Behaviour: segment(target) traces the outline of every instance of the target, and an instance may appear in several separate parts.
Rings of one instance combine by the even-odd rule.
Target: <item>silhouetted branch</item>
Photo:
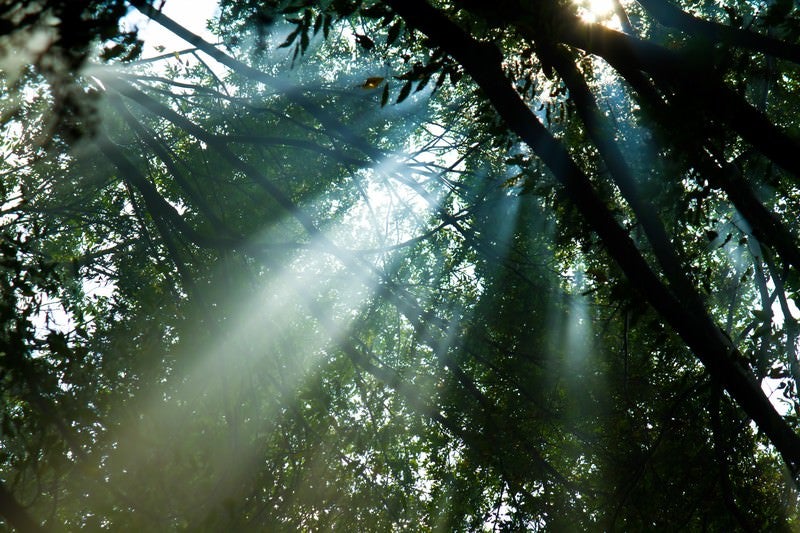
[[[1,481],[0,483],[0,514],[10,526],[21,533],[44,533],[46,530],[31,517],[26,509],[22,507]]]
[[[777,412],[763,392],[736,348],[707,315],[688,310],[663,285],[644,260],[629,236],[618,224],[593,189],[591,183],[570,157],[567,151],[544,127],[508,82],[502,67],[502,54],[495,46],[477,41],[423,0],[389,0],[389,4],[410,25],[428,36],[434,43],[456,59],[479,86],[510,129],[522,138],[545,163],[565,188],[569,196],[595,231],[631,283],[672,326],[695,353],[713,376],[717,377],[744,410],[767,435],[783,457],[794,475],[800,467],[800,438]]]
[[[637,0],[655,20],[664,25],[715,42],[744,48],[794,62],[800,65],[800,46],[780,40],[745,29],[738,28],[699,18],[687,13],[667,0]]]

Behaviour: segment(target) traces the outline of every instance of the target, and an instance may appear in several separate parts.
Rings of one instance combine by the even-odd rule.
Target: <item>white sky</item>
[[[206,28],[206,22],[218,13],[218,4],[216,0],[166,0],[162,9],[165,15],[207,40],[214,41],[214,37]],[[163,46],[166,52],[176,51],[187,47],[188,43],[179,38],[156,23],[148,19],[137,10],[133,10],[123,19],[122,23],[126,28],[139,27],[139,36],[145,43],[143,58],[151,57],[163,53],[156,50],[155,46]]]

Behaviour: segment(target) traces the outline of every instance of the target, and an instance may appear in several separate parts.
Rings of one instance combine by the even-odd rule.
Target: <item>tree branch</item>
[[[713,42],[737,46],[752,50],[800,64],[800,46],[795,44],[781,41],[775,38],[744,29],[738,28],[699,18],[687,13],[667,0],[637,0],[656,21],[665,26],[698,36]]]
[[[46,530],[31,517],[27,511],[14,497],[8,490],[4,483],[0,482],[0,514],[9,525],[21,533],[44,533]]]
[[[631,283],[676,331],[704,364],[769,438],[781,454],[794,475],[800,467],[800,438],[774,409],[752,374],[743,364],[743,357],[706,313],[701,315],[686,309],[661,283],[646,263],[626,232],[620,227],[592,188],[591,183],[570,157],[565,148],[554,139],[520,98],[507,79],[501,65],[502,55],[496,47],[475,40],[440,12],[422,0],[388,0],[389,5],[412,27],[427,35],[432,42],[456,59],[479,86],[510,129],[522,138],[545,163],[565,188],[569,196],[595,231]]]

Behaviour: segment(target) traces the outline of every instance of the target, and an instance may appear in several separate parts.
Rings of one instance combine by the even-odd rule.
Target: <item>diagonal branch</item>
[[[456,59],[479,86],[505,122],[508,128],[522,138],[551,170],[590,225],[598,234],[611,255],[630,281],[691,348],[713,376],[717,378],[736,401],[770,439],[781,454],[794,475],[800,468],[800,438],[776,411],[762,391],[753,375],[746,367],[742,356],[706,313],[700,314],[687,309],[667,289],[649,267],[630,238],[614,219],[594,190],[587,176],[579,169],[566,150],[544,127],[521,99],[508,81],[502,68],[502,54],[495,46],[477,41],[439,11],[422,0],[388,0],[389,4],[409,25],[425,34],[435,44]]]
[[[795,236],[778,216],[761,203],[751,186],[736,165],[725,162],[722,156],[712,157],[705,141],[698,135],[669,136],[671,143],[682,152],[690,154],[697,166],[698,170],[706,176],[713,187],[722,189],[736,208],[744,217],[750,225],[754,236],[761,242],[773,247],[785,260],[800,272],[800,244]],[[665,102],[641,72],[621,63],[612,60],[611,64],[634,90],[645,108],[668,130],[682,126],[683,115],[675,106]]]
[[[698,307],[702,305],[686,274],[684,268],[656,211],[643,197],[633,175],[613,137],[613,125],[602,115],[586,82],[568,54],[561,48],[544,43],[538,46],[539,54],[549,63],[553,65],[564,81],[576,106],[578,113],[586,128],[589,136],[597,147],[606,165],[613,180],[639,220],[658,260],[673,290],[686,304]]]
[[[711,120],[728,124],[746,141],[756,148],[765,156],[792,174],[800,180],[800,160],[795,156],[800,150],[800,143],[774,124],[761,112],[728,87],[708,65],[683,54],[671,51],[656,44],[633,37],[597,24],[588,24],[576,19],[559,25],[558,41],[602,57],[620,71],[643,71],[651,74],[659,86],[674,89],[683,101],[697,105],[707,113]],[[534,29],[523,25],[519,29],[525,37],[535,41],[537,36]]]
[[[698,36],[713,42],[737,46],[800,64],[800,46],[749,30],[738,28],[699,18],[687,13],[667,0],[637,0],[656,21],[665,26]]]

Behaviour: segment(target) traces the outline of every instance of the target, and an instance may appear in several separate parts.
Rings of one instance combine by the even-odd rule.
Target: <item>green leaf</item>
[[[757,338],[759,338],[769,334],[771,330],[771,325],[769,324],[763,324],[754,330],[752,335]]]

